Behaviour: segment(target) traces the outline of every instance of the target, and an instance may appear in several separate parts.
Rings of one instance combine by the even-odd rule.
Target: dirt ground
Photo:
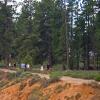
[[[9,82],[2,88],[1,86],[0,91],[0,100],[100,100],[100,83],[92,80],[87,80],[74,78],[68,77],[63,77],[58,81],[53,83],[48,84],[49,81],[45,82],[44,79],[42,79],[39,81],[34,82],[34,80],[32,80],[32,77],[27,78],[22,81],[13,84],[13,82],[6,79],[6,74],[3,74],[4,77],[0,79],[0,82]],[[40,75],[41,77],[42,78],[46,75]],[[31,85],[30,83],[31,81]]]
[[[33,92],[33,95],[35,90],[36,91],[38,92],[36,93],[35,94],[40,98],[38,99],[37,100],[100,100],[100,85],[99,85],[96,83],[90,83],[88,84],[84,83],[80,84],[74,83],[74,84],[70,82],[66,81],[61,81],[54,83],[51,84],[46,87],[41,87],[41,83],[36,83],[31,86],[29,86],[29,80],[31,79],[26,79],[28,80],[25,80],[21,82],[14,85],[12,85],[8,87],[1,90],[0,91],[0,100],[35,100],[37,99],[34,99],[34,96],[32,97],[33,99],[28,99],[29,97]],[[41,91],[42,95],[39,94]],[[45,99],[46,98],[48,99]]]

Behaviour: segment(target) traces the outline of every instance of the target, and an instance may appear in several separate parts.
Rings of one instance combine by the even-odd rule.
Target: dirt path
[[[8,69],[1,69],[0,67],[0,71],[12,73],[16,73],[16,71]]]
[[[49,75],[45,74],[36,73],[32,73],[33,75],[37,74],[38,75],[42,78],[50,79]],[[0,71],[11,73],[15,73],[18,72],[13,70],[7,69],[1,69],[0,67]]]
[[[88,84],[93,82],[97,82],[94,80],[89,80],[77,78],[67,77],[69,76],[64,76],[60,79],[63,81],[67,81],[69,83],[77,84],[81,84],[85,83]],[[100,82],[98,82],[99,83],[100,85]]]
[[[42,78],[50,79],[50,76],[46,74],[35,73],[31,73],[34,75],[37,74],[38,75]]]
[[[77,78],[67,77],[69,76],[63,76],[63,78],[62,76],[60,80],[64,81],[68,81],[66,82],[76,84],[81,84],[85,83],[88,84],[92,82],[97,82],[94,80],[89,80]],[[46,74],[36,73],[32,73],[33,75],[37,74],[38,75],[42,78],[50,79],[50,76]],[[6,69],[0,69],[0,71],[12,73],[16,73],[17,71]],[[99,83],[100,85],[100,82],[98,82]]]

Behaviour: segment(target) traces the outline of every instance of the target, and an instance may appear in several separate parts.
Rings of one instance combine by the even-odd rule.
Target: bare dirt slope
[[[46,78],[47,76],[39,74],[40,77],[41,75],[41,78],[31,76],[21,81],[16,83],[11,81],[8,82],[7,86],[1,87],[0,90],[0,100],[100,100],[100,86],[99,82],[98,82],[91,80],[78,79],[69,77],[63,77],[59,80],[55,80],[57,81],[50,79],[44,79],[44,77]],[[3,80],[4,83],[7,80]],[[38,78],[38,80],[36,79]],[[42,77],[43,79],[41,79]],[[11,85],[8,85],[9,84]]]
[[[43,83],[39,82],[33,83],[30,85],[30,82],[31,78],[28,79],[14,85],[8,87],[1,90],[0,91],[0,100],[100,100],[100,86],[96,83],[95,82],[87,84],[85,83],[80,84],[74,83],[74,84],[70,82],[66,81],[61,81],[54,83],[48,84],[50,85],[45,86],[45,83],[41,82]]]

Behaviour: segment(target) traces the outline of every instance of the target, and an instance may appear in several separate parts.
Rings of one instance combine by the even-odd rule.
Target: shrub
[[[53,78],[52,78],[48,80],[48,82],[49,84],[59,82],[61,80],[57,77]]]
[[[71,87],[71,83],[67,83],[64,85],[64,89],[66,89],[67,87],[67,89]]]
[[[40,80],[41,86],[41,87],[46,88],[48,85],[48,80],[45,78],[44,78]]]
[[[81,93],[77,93],[75,96],[75,100],[80,100],[81,96]]]
[[[7,76],[8,79],[11,80],[16,78],[16,73],[8,73]]]
[[[50,73],[50,77],[53,78],[57,77],[55,78],[61,78],[59,77],[63,76],[62,72],[58,71],[54,71]]]
[[[22,82],[20,84],[19,91],[23,90],[27,84]]]
[[[44,78],[41,83],[41,86],[44,88],[48,87],[50,84],[55,83],[60,81],[60,79],[58,78],[54,78],[46,79]]]
[[[33,75],[29,72],[25,72],[21,71],[23,72],[19,72],[19,77],[21,78],[25,78]]]
[[[58,94],[59,93],[63,91],[64,89],[65,88],[61,85],[58,85],[55,90]]]
[[[29,85],[30,86],[31,86],[37,82],[40,81],[41,77],[40,79],[40,76],[36,75],[33,75],[31,79],[30,79],[28,83]]]
[[[100,81],[100,76],[96,76],[95,79],[96,81]]]

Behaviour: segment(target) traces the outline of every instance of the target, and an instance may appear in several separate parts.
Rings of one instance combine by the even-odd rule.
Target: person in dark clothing
[[[51,69],[50,68],[50,64],[47,64],[47,70]]]
[[[25,64],[25,72],[27,69],[27,64]]]
[[[14,63],[14,67],[16,67],[16,63]]]

